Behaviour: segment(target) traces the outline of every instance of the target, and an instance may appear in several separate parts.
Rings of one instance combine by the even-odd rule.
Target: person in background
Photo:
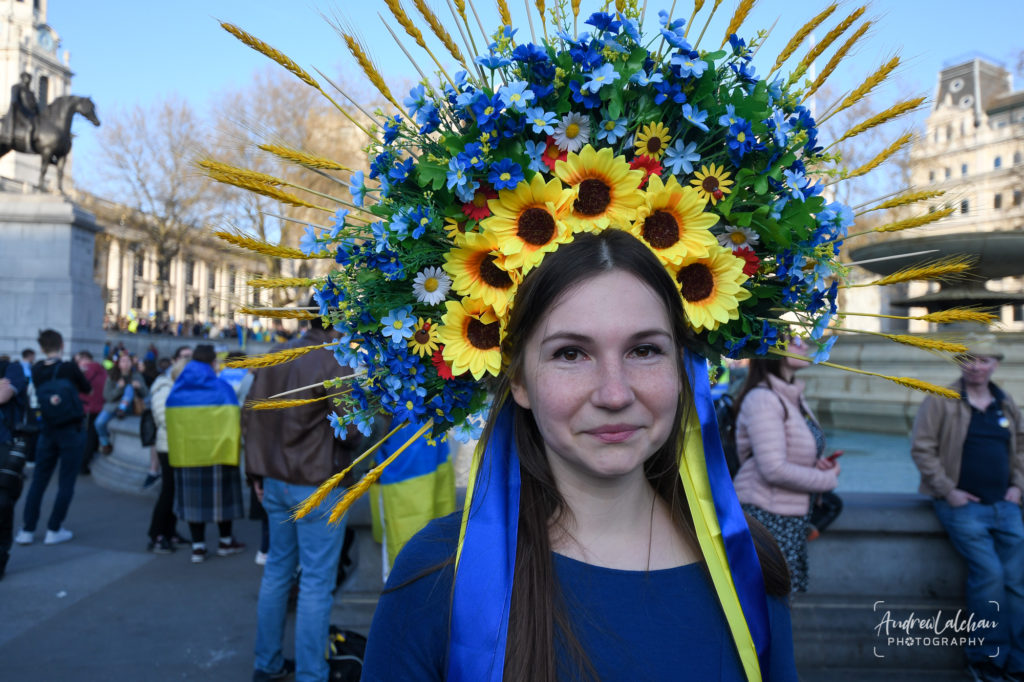
[[[295,668],[297,681],[326,680],[329,672],[324,653],[328,638],[333,589],[345,534],[345,518],[330,524],[324,514],[341,498],[341,486],[328,496],[319,508],[301,519],[292,519],[292,509],[315,491],[320,483],[349,464],[362,450],[363,442],[354,428],[336,427],[339,412],[331,400],[322,400],[287,410],[244,410],[247,470],[269,518],[269,549],[259,593],[253,681],[279,679]],[[249,398],[261,400],[282,392],[352,374],[350,368],[340,366],[329,349],[312,351],[290,362],[257,369]],[[297,566],[301,568],[295,632],[296,661],[285,661],[282,651],[288,600]],[[319,345],[335,340],[339,334],[315,317],[305,335],[276,347],[275,351]],[[319,385],[302,395],[321,399],[328,391]],[[345,441],[335,438],[335,428],[346,435]]]
[[[798,370],[809,365],[808,361],[786,357],[751,360],[744,386],[739,395],[736,432],[737,450],[740,467],[734,479],[736,494],[744,510],[772,533],[786,558],[795,592],[805,592],[808,584],[807,543],[811,494],[833,490],[837,486],[840,469],[838,462],[823,457],[825,445],[824,433],[803,397],[803,382],[794,379]],[[788,343],[792,353],[802,354],[808,353],[805,343],[798,337],[792,337]]]
[[[85,444],[84,412],[77,394],[91,392],[91,386],[76,364],[62,361],[63,339],[59,332],[50,329],[40,332],[38,342],[46,358],[33,365],[32,377],[38,396],[50,406],[42,408],[42,422],[36,454],[36,464],[23,512],[23,529],[17,534],[15,542],[23,545],[32,544],[43,496],[52,475],[59,465],[58,491],[48,523],[44,544],[56,544],[71,540],[74,534],[62,526],[70,506]]]
[[[119,354],[113,367],[108,374],[103,391],[104,407],[95,420],[95,425],[100,445],[100,452],[106,456],[113,451],[107,423],[115,416],[121,417],[131,413],[134,397],[144,398],[147,394],[146,384],[142,376],[135,367],[131,355],[124,351]]]
[[[188,353],[179,355],[168,372],[158,376],[151,387],[150,404],[157,430],[156,442],[154,446],[159,468],[157,478],[162,481],[159,496],[155,502],[148,534],[149,538],[148,549],[158,554],[170,554],[175,550],[174,539],[179,536],[176,529],[177,517],[174,512],[175,487],[174,482],[174,471],[169,464],[166,416],[166,407],[167,399],[175,382],[191,358],[191,349]]]
[[[913,427],[911,455],[921,475],[920,493],[932,497],[935,513],[947,532],[952,545],[967,561],[966,602],[972,618],[994,621],[997,627],[984,631],[984,641],[965,647],[968,674],[975,680],[1024,680],[1024,524],[1021,513],[1021,500],[1024,487],[1024,422],[1016,402],[991,379],[1004,356],[992,334],[972,334],[967,337],[968,353],[959,357],[961,377],[949,387],[961,395],[958,401],[928,395],[920,406]]]
[[[211,344],[199,344],[176,381],[167,399],[165,410],[169,463],[174,468],[175,514],[188,522],[192,538],[192,563],[202,563],[206,559],[205,525],[210,522],[216,523],[219,531],[218,556],[228,556],[244,551],[245,545],[237,541],[232,534],[232,521],[243,516],[243,504],[238,460],[240,440],[240,416],[236,395],[231,386],[216,376],[216,352]]]
[[[107,372],[102,365],[94,361],[92,353],[87,350],[81,350],[75,355],[75,360],[92,389],[91,393],[80,395],[87,419],[87,427],[86,442],[82,460],[81,473],[87,476],[90,472],[90,463],[99,445],[98,435],[95,426],[95,421],[103,409],[103,392],[107,376]]]

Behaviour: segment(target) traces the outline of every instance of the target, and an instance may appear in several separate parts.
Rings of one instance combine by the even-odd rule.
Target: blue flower
[[[662,82],[654,82],[654,88],[657,94],[654,99],[655,104],[661,105],[670,98],[676,103],[681,104],[686,102],[686,97],[682,90],[680,85],[676,83]]]
[[[671,60],[671,64],[677,68],[678,76],[681,78],[693,77],[691,78],[699,78],[703,75],[707,68],[707,64],[704,60],[700,59],[698,53],[691,51],[686,51],[673,54]]]
[[[659,23],[662,27],[660,31],[665,40],[673,47],[679,49],[684,49],[688,51],[692,49],[685,39],[685,33],[684,28],[686,23],[684,19],[678,18],[669,22],[668,13],[664,10],[659,10]]]
[[[758,356],[767,354],[769,348],[774,347],[778,341],[778,330],[763,319],[759,345],[755,352]]]
[[[684,104],[681,109],[683,117],[693,125],[705,132],[709,130],[707,126],[704,122],[708,115],[707,111],[699,110],[696,105]]]
[[[316,230],[313,226],[307,225],[303,235],[300,239],[299,248],[307,256],[320,252],[321,249]]]
[[[475,142],[466,145],[463,151],[456,157],[466,164],[467,169],[472,168],[480,171],[486,167],[486,162],[481,144]]]
[[[747,52],[745,41],[737,37],[735,33],[729,35],[729,42],[734,55],[744,57]]]
[[[390,170],[388,173],[388,177],[395,182],[402,182],[406,180],[413,169],[414,165],[414,159],[410,157],[401,162]]]
[[[370,173],[369,177],[376,180],[378,177],[385,176],[394,159],[393,153],[389,150],[385,150],[375,157],[370,166]]]
[[[474,440],[478,440],[482,435],[485,418],[477,413],[466,417],[462,423],[455,427],[453,431],[453,436],[455,440],[461,443],[467,443]]]
[[[440,125],[440,120],[438,108],[431,103],[427,103],[416,115],[416,119],[421,125],[419,132],[422,135],[428,134],[435,131]]]
[[[475,97],[471,106],[473,112],[476,117],[477,123],[483,130],[491,121],[499,116],[501,112],[501,98],[498,94],[489,99],[485,93],[480,92]]]
[[[787,119],[786,114],[777,108],[773,113],[772,117],[766,121],[773,132],[773,138],[777,146],[784,147],[788,144],[789,138],[788,132],[794,127]]]
[[[726,342],[724,345],[726,352],[727,350],[726,357],[736,359],[751,336],[746,335],[736,340]]]
[[[744,61],[739,64],[733,63],[729,64],[729,68],[744,82],[752,85],[757,82],[756,71],[755,67],[748,61]]]
[[[404,104],[408,107],[410,116],[415,117],[421,108],[427,104],[427,99],[424,85],[420,84],[413,88],[410,92],[408,97],[404,100]]]
[[[618,17],[622,22],[622,28],[624,33],[636,43],[640,44],[641,38],[639,31],[639,23],[634,19],[626,18],[620,13],[618,13]]]
[[[582,92],[580,83],[576,80],[569,81],[569,88],[572,95],[572,99],[577,103],[581,104],[585,107],[591,109],[598,108],[601,104],[600,96],[596,94],[587,94]]]
[[[354,418],[354,423],[357,429],[363,436],[368,438],[372,436],[375,424],[373,415],[368,413],[361,413]]]
[[[348,209],[341,208],[335,214],[331,230],[328,237],[332,240],[337,239],[340,232],[345,227],[345,222],[349,213]],[[359,172],[360,176],[362,173],[360,170]]]
[[[597,139],[606,141],[610,144],[616,144],[627,132],[626,125],[629,120],[625,117],[617,119],[605,119],[598,125]]]
[[[726,105],[726,113],[719,117],[718,122],[720,126],[728,127],[738,122],[742,122],[744,120],[736,115],[734,105],[728,104],[730,105]]]
[[[447,188],[451,189],[465,185],[469,178],[466,174],[467,166],[466,161],[459,156],[451,158],[448,165],[449,170],[446,175],[447,181]]]
[[[399,133],[402,118],[398,115],[394,115],[392,119],[386,120],[384,123],[384,144],[389,145],[396,139]]]
[[[544,48],[532,43],[525,43],[517,46],[513,51],[512,58],[517,61],[531,64],[545,62],[549,60],[548,55]]]
[[[352,175],[348,186],[354,202],[356,206],[363,207],[367,190],[364,180],[364,175],[363,171],[359,170]]]
[[[787,169],[783,171],[785,182],[785,186],[791,190],[790,195],[795,199],[801,201],[805,201],[805,196],[803,191],[807,186],[809,181],[802,171],[796,170],[796,171]]]
[[[416,320],[411,314],[412,306],[402,306],[392,309],[381,321],[382,326],[381,334],[390,339],[392,344],[398,344],[403,343],[413,335]]]
[[[493,54],[491,54],[487,57],[479,56],[475,59],[476,63],[489,69],[494,70],[511,64],[513,62],[509,58]]]
[[[558,119],[555,113],[545,111],[541,106],[528,109],[525,113],[525,117],[528,123],[532,124],[532,130],[536,133],[545,133],[549,135],[554,135],[554,125]]]
[[[413,228],[411,233],[412,239],[419,239],[423,234],[426,228],[431,222],[431,215],[428,207],[418,206],[409,214],[409,223]]]
[[[521,166],[508,158],[504,158],[492,165],[487,179],[495,189],[514,189],[524,178]]]
[[[455,193],[459,200],[463,202],[469,202],[473,200],[475,195],[476,190],[480,187],[480,183],[475,180],[470,180],[470,182],[466,184],[456,188]]]
[[[501,100],[506,107],[519,111],[524,111],[530,102],[534,100],[535,95],[532,91],[528,89],[529,84],[524,81],[515,81],[499,89],[498,94]]]
[[[621,22],[615,20],[614,15],[602,12],[595,12],[583,23],[593,26],[601,31],[607,31],[614,34],[618,32],[621,25]]]
[[[422,398],[426,395],[426,390],[422,387],[411,390],[407,389],[402,392],[395,404],[394,416],[397,421],[407,421],[414,424],[419,422],[421,417],[426,413],[426,406]]]
[[[592,93],[596,93],[603,87],[612,83],[620,78],[620,74],[616,72],[612,64],[608,63],[585,75],[588,79],[582,87],[583,90]]]
[[[701,158],[700,154],[696,153],[696,142],[684,143],[684,139],[680,138],[675,141],[673,145],[666,149],[665,156],[662,162],[664,167],[670,170],[674,175],[689,174],[693,172],[693,164],[698,163]]]
[[[532,141],[525,141],[525,150],[529,158],[528,169],[535,172],[544,172],[548,170],[546,165],[543,160],[543,154],[546,149],[546,144]]]
[[[347,427],[335,413],[328,414],[328,421],[332,429],[333,429],[335,438],[343,440],[347,437]]]
[[[659,72],[655,72],[653,75],[649,75],[646,71],[642,70],[635,73],[630,77],[629,81],[644,87],[655,83],[659,83],[663,82],[663,74]]]
[[[729,127],[727,138],[728,147],[740,158],[747,152],[754,148],[756,140],[749,122],[740,119]]]
[[[818,342],[816,351],[811,356],[813,363],[817,364],[828,360],[831,350],[839,337],[835,335],[832,335],[823,342]]]

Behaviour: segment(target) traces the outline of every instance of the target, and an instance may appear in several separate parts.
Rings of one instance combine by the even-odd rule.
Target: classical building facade
[[[912,234],[944,235],[958,233],[1024,232],[1024,90],[1015,90],[1010,71],[979,56],[966,62],[950,65],[939,73],[932,109],[926,121],[926,128],[915,142],[910,154],[912,183],[917,189],[944,189],[945,195],[931,203],[931,211],[946,205],[956,209],[952,216]],[[1004,327],[1010,330],[1024,330],[1024,311],[1020,305],[1007,305],[1000,310]],[[993,291],[1024,292],[1024,279],[1016,276],[988,281],[987,287]],[[913,298],[933,290],[938,286],[915,283],[907,293]],[[910,326],[914,330],[925,331],[922,323]]]

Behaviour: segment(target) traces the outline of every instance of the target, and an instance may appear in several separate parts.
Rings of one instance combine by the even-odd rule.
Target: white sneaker
[[[17,534],[15,538],[15,543],[22,545],[28,545],[33,543],[34,539],[34,533],[30,532],[26,530],[22,529]]]
[[[255,562],[257,565],[264,566],[266,563],[268,555],[267,553],[261,551],[257,551],[255,558]]]
[[[47,532],[43,543],[47,545],[59,544],[71,540],[73,536],[72,532],[64,528],[62,528],[57,531],[53,531],[47,530]]]

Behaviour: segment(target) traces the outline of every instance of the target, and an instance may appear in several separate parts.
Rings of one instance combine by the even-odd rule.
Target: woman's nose
[[[609,410],[619,410],[631,404],[635,398],[629,375],[621,361],[603,362],[599,372],[598,383],[594,390],[593,399],[594,404]]]

